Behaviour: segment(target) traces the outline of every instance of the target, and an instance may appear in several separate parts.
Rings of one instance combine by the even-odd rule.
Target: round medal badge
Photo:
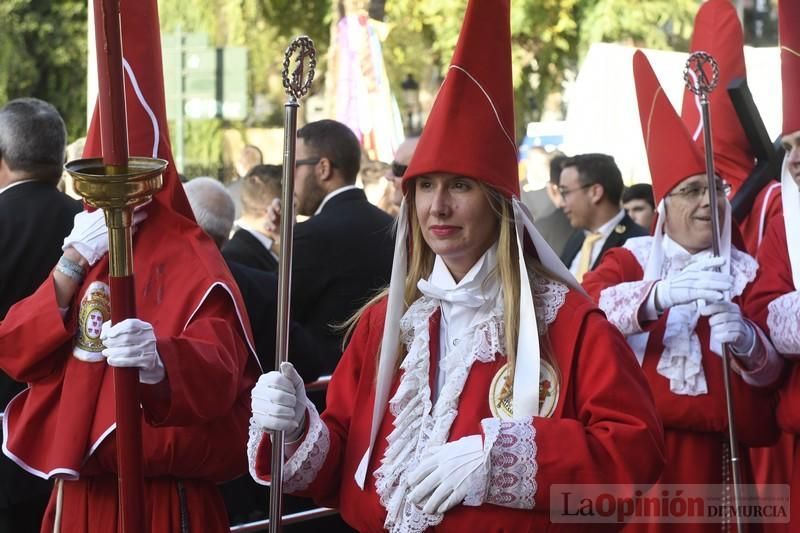
[[[511,390],[506,385],[506,381],[510,368],[506,363],[495,375],[491,383],[489,391],[489,402],[491,413],[502,420],[513,420],[513,407]],[[557,404],[559,392],[559,386],[554,369],[548,362],[542,360],[540,369],[539,404],[539,416],[546,417],[551,417],[555,411]]]

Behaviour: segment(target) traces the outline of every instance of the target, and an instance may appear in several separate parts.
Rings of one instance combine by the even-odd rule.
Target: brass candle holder
[[[103,209],[109,232],[109,274],[114,277],[121,277],[133,275],[131,238],[132,218],[134,208],[147,202],[160,190],[163,184],[163,173],[169,163],[165,160],[145,157],[129,157],[127,167],[116,167],[104,165],[102,158],[79,159],[68,162],[65,166],[66,171],[73,177],[75,190],[91,206]]]

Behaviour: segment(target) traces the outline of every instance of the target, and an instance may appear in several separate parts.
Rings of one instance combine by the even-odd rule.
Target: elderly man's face
[[[709,199],[708,182],[705,174],[692,176],[679,183],[667,196],[665,226],[667,235],[691,253],[695,253],[710,248],[712,243],[711,205]],[[716,183],[720,228],[723,220],[727,187],[721,179],[717,178]]]
[[[800,129],[783,137],[782,140],[782,144],[786,152],[786,162],[789,171],[796,184],[800,187]]]

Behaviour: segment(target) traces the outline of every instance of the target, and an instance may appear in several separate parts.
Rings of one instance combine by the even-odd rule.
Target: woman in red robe
[[[737,436],[743,446],[765,446],[773,443],[778,437],[773,412],[773,395],[771,389],[761,389],[778,381],[783,364],[760,329],[741,315],[737,301],[755,277],[758,265],[753,258],[731,246],[730,206],[725,198],[726,186],[718,177],[716,183],[721,219],[720,258],[711,257],[711,213],[704,159],[666,97],[645,55],[637,50],[633,61],[638,100],[659,218],[653,235],[629,240],[624,246],[608,251],[596,269],[584,278],[583,285],[633,347],[653,394],[664,428],[667,454],[664,472],[650,494],[658,494],[663,485],[704,485],[709,502],[733,505],[730,489],[714,489],[731,483],[727,417],[720,344],[726,343],[735,356],[732,386]],[[656,522],[632,524],[625,531],[720,531],[720,519],[693,524],[667,516]],[[742,468],[746,482],[753,482],[748,462]],[[739,454],[746,460],[746,449]]]
[[[570,525],[563,494],[582,484],[651,484],[662,471],[662,435],[647,386],[624,339],[591,302],[535,229],[519,199],[511,85],[509,1],[471,0],[453,61],[403,181],[405,200],[400,212],[393,276],[388,292],[366,307],[329,386],[326,411],[320,416],[305,398],[301,379],[288,363],[278,372],[265,375],[253,391],[253,421],[248,451],[255,480],[268,480],[271,448],[268,430],[286,431],[285,491],[311,496],[320,504],[338,507],[344,520],[359,531],[540,531],[554,526],[586,531],[592,518]],[[618,529],[621,524],[600,524],[604,528]]]

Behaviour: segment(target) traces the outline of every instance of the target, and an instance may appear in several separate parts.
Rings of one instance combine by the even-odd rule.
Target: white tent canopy
[[[583,62],[576,81],[567,91],[568,106],[564,150],[569,155],[590,152],[603,152],[615,157],[626,183],[651,182],[641,130],[637,99],[633,78],[632,59],[635,48],[613,44],[600,43],[592,46]],[[748,84],[771,138],[775,138],[781,130],[781,93],[779,48],[745,48],[745,57],[748,75]],[[644,50],[669,99],[679,113],[684,90],[683,71],[688,54],[684,53],[652,50]],[[726,90],[722,86],[716,90]]]

